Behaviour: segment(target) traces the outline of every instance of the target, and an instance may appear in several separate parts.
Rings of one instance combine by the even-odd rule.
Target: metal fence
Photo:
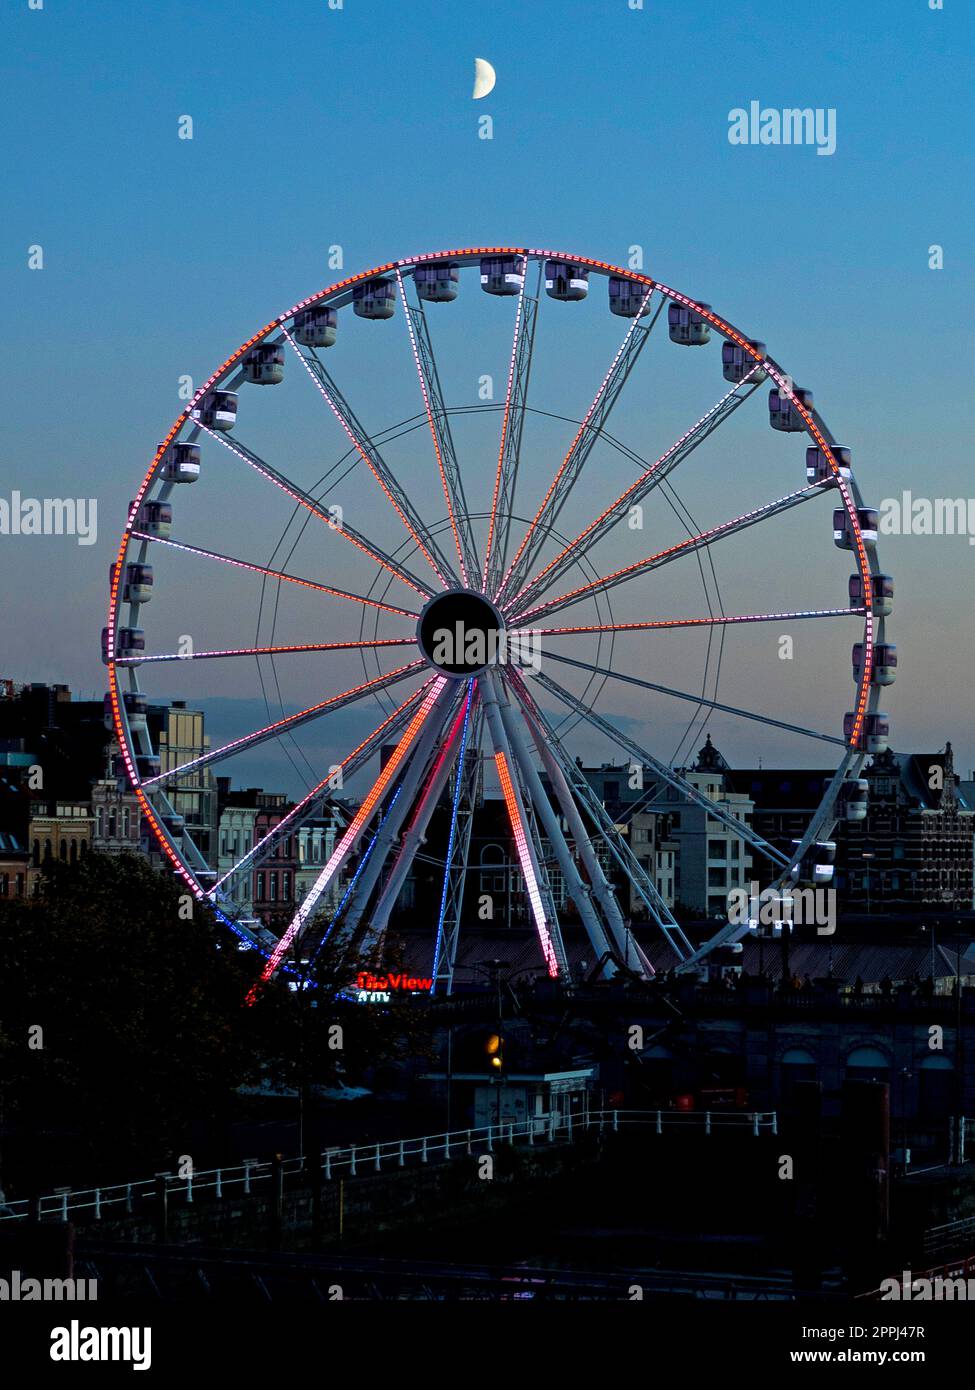
[[[629,1110],[595,1110],[576,1115],[553,1112],[520,1121],[509,1121],[419,1137],[325,1149],[318,1157],[320,1176],[326,1182],[340,1176],[364,1176],[419,1163],[439,1162],[493,1152],[497,1146],[519,1142],[528,1146],[558,1142],[571,1142],[588,1133],[616,1133],[639,1128],[660,1135],[666,1130],[700,1130],[705,1136],[728,1128],[751,1136],[777,1132],[777,1112]],[[245,1160],[242,1164],[185,1174],[160,1173],[146,1179],[86,1189],[59,1188],[41,1197],[10,1202],[0,1208],[0,1221],[26,1219],[65,1221],[85,1211],[97,1221],[105,1216],[132,1214],[161,1195],[182,1196],[189,1206],[197,1201],[249,1195],[276,1176],[302,1175],[306,1182],[315,1169],[314,1158],[289,1157],[276,1161]]]

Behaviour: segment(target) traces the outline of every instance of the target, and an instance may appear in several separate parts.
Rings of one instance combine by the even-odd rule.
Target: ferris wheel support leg
[[[355,889],[336,939],[336,949],[339,954],[351,943],[363,918],[368,901],[377,884],[391,848],[412,806],[434,759],[438,741],[442,735],[446,715],[456,695],[456,685],[448,682],[434,704],[430,717],[404,773],[394,804],[390,806],[380,830],[367,867]]]
[[[510,782],[509,811],[512,815],[512,829],[526,882],[542,950],[552,977],[568,978],[568,965],[559,925],[550,893],[546,893],[547,905],[541,895],[546,882],[537,850],[531,835],[524,800],[512,764],[513,757],[501,714],[501,706],[504,699],[497,673],[488,670],[479,679],[479,689],[500,773],[502,765],[507,769]]]
[[[457,755],[467,704],[466,699],[446,742],[438,754],[417,805],[416,812],[402,839],[393,867],[372,912],[359,944],[359,950],[365,955],[380,945],[384,936],[390,915],[396,903],[416,853],[423,842],[433,812],[447,783]]]
[[[472,715],[467,747],[459,755],[457,774],[459,781],[456,791],[451,844],[452,849],[445,867],[443,891],[437,942],[432,973],[434,993],[442,984],[447,994],[451,993],[466,885],[471,835],[481,773],[480,739],[483,720],[479,706]]]
[[[522,684],[519,678],[514,684],[537,749],[590,881],[594,895],[603,912],[611,936],[619,956],[628,967],[645,978],[650,978],[654,972],[647,958],[627,928],[614,891],[595,852],[568,784],[543,732],[535,718]]]
[[[619,832],[589,783],[568,756],[545,717],[537,707],[533,706],[534,715],[548,739],[548,746],[558,760],[565,778],[573,790],[577,803],[583,806],[591,817],[599,835],[643,902],[650,917],[680,961],[692,953],[693,947],[657,889],[652,878],[634,854],[628,842]],[[653,973],[651,965],[647,959],[647,973]],[[641,949],[637,946],[641,956],[646,959]]]
[[[511,705],[506,702],[500,705],[502,722],[523,779],[547,837],[553,849],[570,894],[576,904],[597,959],[603,962],[602,973],[607,979],[616,974],[614,943],[598,913],[593,889],[583,881],[532,759],[526,742]]]

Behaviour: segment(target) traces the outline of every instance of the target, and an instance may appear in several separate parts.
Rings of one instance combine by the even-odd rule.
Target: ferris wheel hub
[[[453,589],[438,594],[429,600],[420,615],[417,628],[417,640],[424,659],[439,673],[455,679],[465,679],[481,674],[484,670],[505,660],[506,644],[506,631],[504,619],[499,609],[484,593],[469,589]]]

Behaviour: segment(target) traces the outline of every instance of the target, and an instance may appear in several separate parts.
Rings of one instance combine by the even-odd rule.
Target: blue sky
[[[260,323],[328,281],[327,248],[340,243],[347,271],[441,246],[508,242],[558,246],[620,263],[639,242],[650,274],[705,299],[768,346],[799,382],[813,386],[831,428],[854,447],[858,477],[869,502],[902,493],[948,498],[975,494],[971,422],[972,302],[971,6],[952,0],[935,12],[922,0],[717,5],[714,0],[649,0],[640,12],[620,0],[455,3],[349,0],[336,12],[321,0],[279,0],[274,4],[46,0],[41,11],[10,0],[1,19],[5,113],[0,271],[6,348],[0,494],[98,496],[99,544],[83,549],[66,538],[0,538],[0,675],[66,681],[81,692],[102,688],[97,646],[109,564],[126,507],[157,439],[176,413],[179,374],[202,378]],[[972,549],[964,537],[890,536],[882,559],[899,584],[894,622],[903,675],[889,701],[898,748],[931,748],[953,738],[965,771],[975,763],[970,725]],[[749,105],[835,107],[838,151],[826,159],[809,148],[732,147],[727,140],[728,111]],[[484,102],[469,97],[475,54],[495,64],[499,84]],[[27,247],[44,246],[44,271],[27,270]],[[928,269],[928,246],[943,245],[945,269]],[[477,118],[494,117],[494,140],[477,139]],[[178,118],[193,116],[194,140],[177,139]],[[560,404],[578,417],[580,396]]]

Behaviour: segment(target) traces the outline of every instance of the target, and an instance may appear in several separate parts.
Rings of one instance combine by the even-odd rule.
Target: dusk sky
[[[10,0],[0,21],[5,118],[1,275],[6,330],[0,496],[97,498],[98,542],[84,547],[73,537],[0,535],[0,677],[67,682],[79,696],[104,690],[98,642],[107,603],[107,575],[130,500],[178,410],[180,376],[200,382],[256,329],[306,295],[376,263],[440,248],[503,244],[560,249],[625,265],[632,245],[643,247],[645,273],[713,305],[810,389],[836,438],[850,447],[865,502],[975,496],[970,410],[973,342],[971,74],[955,56],[971,45],[975,21],[961,0],[932,11],[926,0],[716,5],[712,0],[615,0],[466,3],[282,0],[272,6],[174,0],[161,4]],[[900,679],[886,700],[896,750],[934,750],[951,738],[963,776],[975,765],[971,720],[973,547],[968,535],[881,535],[881,567],[898,585],[887,637],[899,647]],[[541,304],[532,405],[565,419],[533,416],[526,431],[523,508],[532,514],[627,329],[605,306],[605,281],[595,279],[586,305]],[[729,641],[718,698],[836,734],[852,695],[848,654],[859,625],[843,619],[843,633],[758,625]],[[829,498],[818,499],[766,534],[751,530],[714,556],[727,613],[844,606],[850,562],[831,545]],[[674,479],[686,507],[707,527],[803,485],[805,437],[772,435],[762,390]],[[612,419],[611,433],[651,461],[724,393],[718,342],[696,353],[672,346],[660,327]],[[178,495],[174,537],[268,565],[291,511],[208,441],[201,481]],[[159,593],[144,614],[149,650],[163,652],[188,631],[200,646],[247,645],[270,630],[258,611],[261,584],[156,557]],[[239,437],[309,487],[342,457],[345,439],[293,359],[281,388],[242,390]],[[400,308],[393,324],[360,323],[347,311],[328,367],[375,434],[421,408]],[[491,373],[502,391],[510,352],[511,304],[482,295],[468,270],[457,303],[430,310],[449,405],[476,405],[479,377]],[[218,741],[263,722],[261,688],[251,660],[154,675],[151,693],[205,701]],[[729,113],[757,101],[764,108],[809,107],[835,110],[836,149],[730,144]],[[701,679],[699,639],[619,636],[614,666],[689,689]],[[675,753],[688,714],[607,686],[598,704],[665,757]],[[694,561],[689,573],[650,590],[613,591],[617,621],[706,612]],[[429,435],[391,443],[387,457],[432,525],[444,519]],[[358,618],[289,594],[274,640],[326,641],[358,636]],[[818,761],[818,753],[717,716],[708,727],[733,762]],[[634,476],[634,465],[600,444],[584,492],[562,518],[572,536]],[[353,682],[362,664],[311,658],[284,675],[277,708],[293,709]],[[306,530],[293,556],[294,573],[364,591],[371,573]],[[498,419],[492,413],[455,426],[477,506],[485,508]],[[356,474],[340,498],[350,522],[391,547],[403,539],[367,475]],[[602,573],[685,535],[661,507],[649,535],[623,537],[592,557]],[[375,709],[306,736],[305,751],[328,759],[379,720]],[[495,65],[498,86],[481,102],[470,99],[475,55]],[[286,780],[269,755],[234,776]],[[796,635],[794,662],[776,659],[780,633]],[[586,757],[610,754],[588,736],[577,745]],[[477,138],[481,116],[494,117],[494,139]],[[565,622],[593,622],[582,606],[565,612]],[[192,116],[193,139],[177,137],[182,116]],[[43,269],[28,269],[32,247],[43,247]],[[343,270],[328,268],[332,246],[341,246]],[[380,636],[409,634],[383,619]]]

